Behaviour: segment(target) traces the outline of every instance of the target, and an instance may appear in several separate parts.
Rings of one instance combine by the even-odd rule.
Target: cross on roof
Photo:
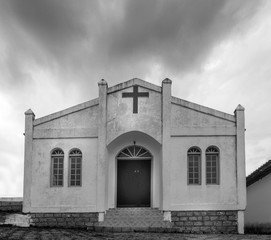
[[[147,92],[138,92],[138,86],[133,86],[133,92],[123,92],[122,95],[123,98],[129,98],[129,97],[133,98],[133,113],[138,113],[138,98],[141,97],[149,97],[149,93]]]

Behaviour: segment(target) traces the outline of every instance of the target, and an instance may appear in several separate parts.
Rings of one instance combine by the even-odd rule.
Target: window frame
[[[220,185],[220,151],[218,147],[216,146],[210,146],[206,149],[205,154],[206,170],[205,168],[206,175],[206,185]],[[217,182],[213,183],[214,182],[208,183],[208,179],[207,174],[210,173],[212,174],[214,172],[208,172],[207,169],[207,155],[214,156],[216,156],[216,181]],[[209,152],[207,151],[210,149],[216,150],[215,151]],[[211,180],[212,182],[212,178],[211,176]],[[211,160],[212,162],[212,159]]]
[[[187,152],[187,185],[198,186],[202,184],[202,162],[201,164],[202,158],[202,153],[200,148],[196,146],[192,146],[194,147],[190,147]],[[190,174],[189,167],[189,156],[198,156],[198,175],[199,173],[198,179],[198,183],[194,183],[195,179],[194,178],[194,172],[192,172],[193,176],[193,183],[190,183],[189,172]],[[192,150],[197,150],[193,152],[192,151]]]
[[[69,162],[68,177],[68,187],[82,187],[82,175],[83,167],[83,163],[82,158],[83,160],[83,155],[81,150],[77,148],[75,148],[70,150],[68,158],[69,158]],[[72,185],[71,182],[71,175],[72,175],[71,173],[72,169],[71,167],[72,157],[80,157],[80,184],[78,185]],[[70,154],[74,151],[79,151],[80,153],[81,154],[76,154],[72,155]],[[77,180],[75,178],[75,184]],[[76,168],[75,171],[77,170]]]
[[[63,187],[64,185],[64,159],[65,155],[63,150],[60,148],[55,148],[51,151],[50,156],[51,165],[50,178],[50,187]],[[62,182],[61,186],[60,184],[54,185],[54,158],[59,158],[62,157]],[[61,154],[54,154],[55,151],[60,151],[63,153]],[[60,170],[58,169],[57,169],[58,171]]]

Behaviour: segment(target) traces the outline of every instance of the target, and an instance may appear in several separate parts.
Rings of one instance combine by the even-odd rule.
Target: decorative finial
[[[25,113],[25,115],[31,115],[35,116],[34,112],[30,109],[28,109]]]
[[[244,111],[246,109],[240,104],[239,103],[236,109],[238,111]]]
[[[166,78],[161,82],[164,84],[172,84],[172,80],[168,79],[170,78]]]
[[[101,85],[107,85],[107,82],[103,79],[101,79],[98,83],[99,87]]]

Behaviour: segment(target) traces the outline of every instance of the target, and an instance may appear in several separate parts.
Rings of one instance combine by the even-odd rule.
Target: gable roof
[[[171,103],[199,112],[226,120],[231,122],[235,122],[236,120],[235,116],[230,114],[206,107],[202,105],[186,101],[182,99],[171,96]],[[36,126],[44,123],[61,117],[81,110],[94,106],[99,104],[98,98],[91,100],[66,109],[46,116],[39,118],[34,120],[34,126]],[[138,78],[134,78],[129,80],[113,86],[108,88],[107,94],[109,94],[137,85],[150,90],[160,93],[162,93],[162,87],[156,85],[143,80]],[[172,80],[166,79],[170,81]]]
[[[51,114],[34,120],[34,126],[36,126],[53,120],[64,116],[75,112],[83,110],[90,107],[98,105],[98,98],[95,98],[95,99],[79,104],[68,108],[61,111],[56,112]]]
[[[132,79],[131,79],[122,83],[115,85],[111,87],[109,87],[107,92],[108,94],[125,89],[135,85],[137,85],[145,88],[151,90],[162,93],[162,89],[161,87],[143,80],[138,78],[134,78]]]
[[[246,183],[247,187],[251,185],[271,173],[271,160],[270,160],[257,169],[246,178]]]
[[[230,114],[219,111],[218,110],[203,106],[203,105],[198,104],[191,102],[175,97],[172,96],[171,101],[172,103],[192,110],[195,111],[208,115],[216,117],[227,121],[235,123],[236,121],[236,120],[235,116]]]
[[[229,121],[234,123],[237,121],[236,120],[235,116],[230,114],[226,113],[210,108],[204,106],[199,104],[194,103],[175,97],[171,96],[171,103],[190,109],[199,112]],[[107,93],[109,94],[137,85],[150,90],[157,92],[162,93],[162,87],[156,85],[148,82],[144,80],[138,78],[134,78],[119,84],[113,86],[109,88],[108,89]],[[170,81],[172,80],[166,79]]]

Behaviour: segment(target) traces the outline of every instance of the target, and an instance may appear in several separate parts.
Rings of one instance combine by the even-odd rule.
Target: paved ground
[[[271,235],[218,235],[216,234],[212,235],[176,234],[154,233],[97,233],[84,230],[61,229],[37,228],[24,228],[14,227],[0,226],[0,239],[11,240],[31,240],[35,239],[42,240],[50,240],[54,239],[59,240],[79,240],[92,239],[96,240],[101,239],[107,239],[109,240],[114,239],[127,240],[125,239],[134,240],[143,240],[141,239],[154,240],[158,239],[161,240],[173,240],[177,239],[184,240],[226,240],[230,239],[235,240],[264,240],[271,239]]]

